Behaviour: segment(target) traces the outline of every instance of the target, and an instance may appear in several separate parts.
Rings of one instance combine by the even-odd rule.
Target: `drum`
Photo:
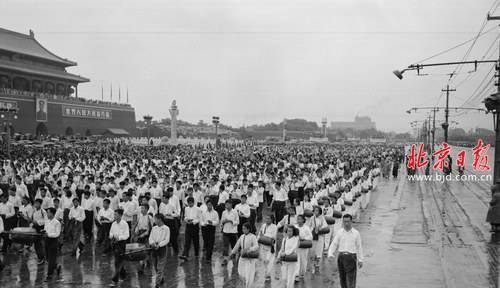
[[[312,248],[312,240],[301,240],[300,239],[298,248]]]
[[[130,244],[126,244],[124,256],[126,260],[131,261],[141,261],[146,259],[149,253],[150,249],[145,244],[139,243],[128,243]]]
[[[329,227],[326,227],[319,229],[318,234],[321,235],[328,234],[330,232],[330,228]]]
[[[268,246],[272,246],[274,241],[275,240],[271,238],[266,236],[260,236],[258,239],[258,243],[264,245]]]
[[[333,216],[335,218],[342,218],[342,213],[340,211],[334,210],[333,213],[332,217]]]
[[[281,260],[285,262],[297,262],[298,258],[296,253],[294,251],[294,253],[287,255],[281,257]]]
[[[313,215],[313,211],[311,210],[304,210],[304,216],[307,217],[312,217]]]
[[[26,244],[30,244],[42,238],[42,234],[37,232],[34,228],[28,227],[16,227],[9,232],[11,240],[16,243]]]
[[[344,205],[351,206],[352,206],[353,202],[354,201],[350,201],[345,199],[344,201]]]
[[[249,258],[254,259],[259,258],[259,253],[256,249],[256,251],[250,251],[246,253],[241,254],[241,257],[244,258]]]
[[[325,219],[328,225],[332,225],[335,224],[335,220],[334,217],[330,216],[325,216]]]

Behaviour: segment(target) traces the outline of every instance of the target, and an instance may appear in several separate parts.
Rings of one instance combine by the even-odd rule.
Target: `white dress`
[[[245,283],[245,287],[251,287],[254,283],[256,266],[257,258],[246,258],[240,257],[238,264],[238,273],[240,277],[244,279]],[[244,250],[253,251],[257,251],[259,248],[256,236],[250,233],[241,235],[233,249],[233,254],[237,252],[241,248],[242,252]]]

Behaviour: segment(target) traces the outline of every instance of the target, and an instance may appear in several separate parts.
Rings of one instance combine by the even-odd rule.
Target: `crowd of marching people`
[[[293,287],[295,281],[302,281],[310,266],[313,273],[317,273],[324,257],[333,254],[341,242],[341,222],[350,223],[368,203],[370,193],[375,187],[382,168],[403,156],[400,147],[383,145],[228,145],[224,147],[188,146],[136,146],[117,143],[107,144],[78,143],[62,149],[16,147],[10,160],[5,160],[0,171],[0,228],[4,263],[0,262],[0,271],[8,262],[7,254],[25,250],[35,251],[39,265],[48,264],[47,278],[49,282],[61,272],[57,259],[63,248],[69,250],[76,258],[93,248],[114,258],[114,274],[111,280],[114,285],[127,277],[126,262],[132,261],[134,249],[147,252],[147,257],[140,259],[139,274],[149,267],[155,272],[155,287],[161,287],[165,281],[164,273],[168,249],[183,261],[204,261],[211,264],[218,233],[222,233],[222,266],[237,258],[238,272],[247,287],[254,286],[257,263],[263,263],[265,281],[271,281],[277,264],[281,264],[281,281],[288,287]],[[360,239],[358,234],[357,259],[361,264],[363,259]],[[33,237],[32,243],[21,243],[22,234]],[[349,283],[349,277],[344,277],[343,287]]]

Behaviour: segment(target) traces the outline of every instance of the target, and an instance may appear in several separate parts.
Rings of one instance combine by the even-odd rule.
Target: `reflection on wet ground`
[[[63,248],[63,254],[57,261],[63,266],[60,279],[45,282],[47,265],[37,265],[37,260],[33,248],[17,253],[18,249],[10,250],[8,254],[2,258],[7,266],[0,274],[0,287],[105,287],[111,285],[111,279],[114,269],[112,256],[101,254],[101,248],[91,249],[87,246],[78,259],[71,256],[69,248]],[[236,259],[229,262],[227,266],[222,266],[222,235],[217,232],[216,245],[211,265],[207,264],[203,257],[195,258],[192,250],[190,259],[184,263],[169,249],[167,256],[167,264],[165,268],[165,283],[163,287],[175,288],[194,287],[244,287],[243,283],[238,278]],[[298,283],[295,287],[303,287],[320,284],[316,287],[333,287],[334,280],[338,277],[335,273],[336,266],[332,260],[323,260],[324,263],[319,274],[306,276],[304,283]],[[154,283],[154,272],[149,266],[143,275],[138,275],[138,262],[127,262],[126,267],[128,273],[127,279],[121,282],[119,287],[152,287]],[[276,265],[274,276],[270,283],[264,283],[264,272],[261,265],[257,266],[256,287],[277,287],[281,282],[277,279],[280,274],[280,266]],[[183,243],[182,234],[178,243]]]
[[[499,287],[499,266],[500,244],[500,233],[496,233],[491,236],[490,242],[486,244],[486,249],[488,257],[488,267],[489,265],[488,274],[488,280],[490,284],[490,287]]]

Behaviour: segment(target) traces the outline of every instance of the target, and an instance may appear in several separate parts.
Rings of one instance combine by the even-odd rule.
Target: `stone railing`
[[[12,96],[29,97],[33,98],[38,97],[50,100],[62,101],[69,102],[77,104],[92,104],[114,106],[132,108],[130,104],[126,103],[121,103],[106,101],[97,100],[73,97],[66,96],[47,93],[26,91],[8,88],[0,88],[0,94],[4,94],[8,96]]]

